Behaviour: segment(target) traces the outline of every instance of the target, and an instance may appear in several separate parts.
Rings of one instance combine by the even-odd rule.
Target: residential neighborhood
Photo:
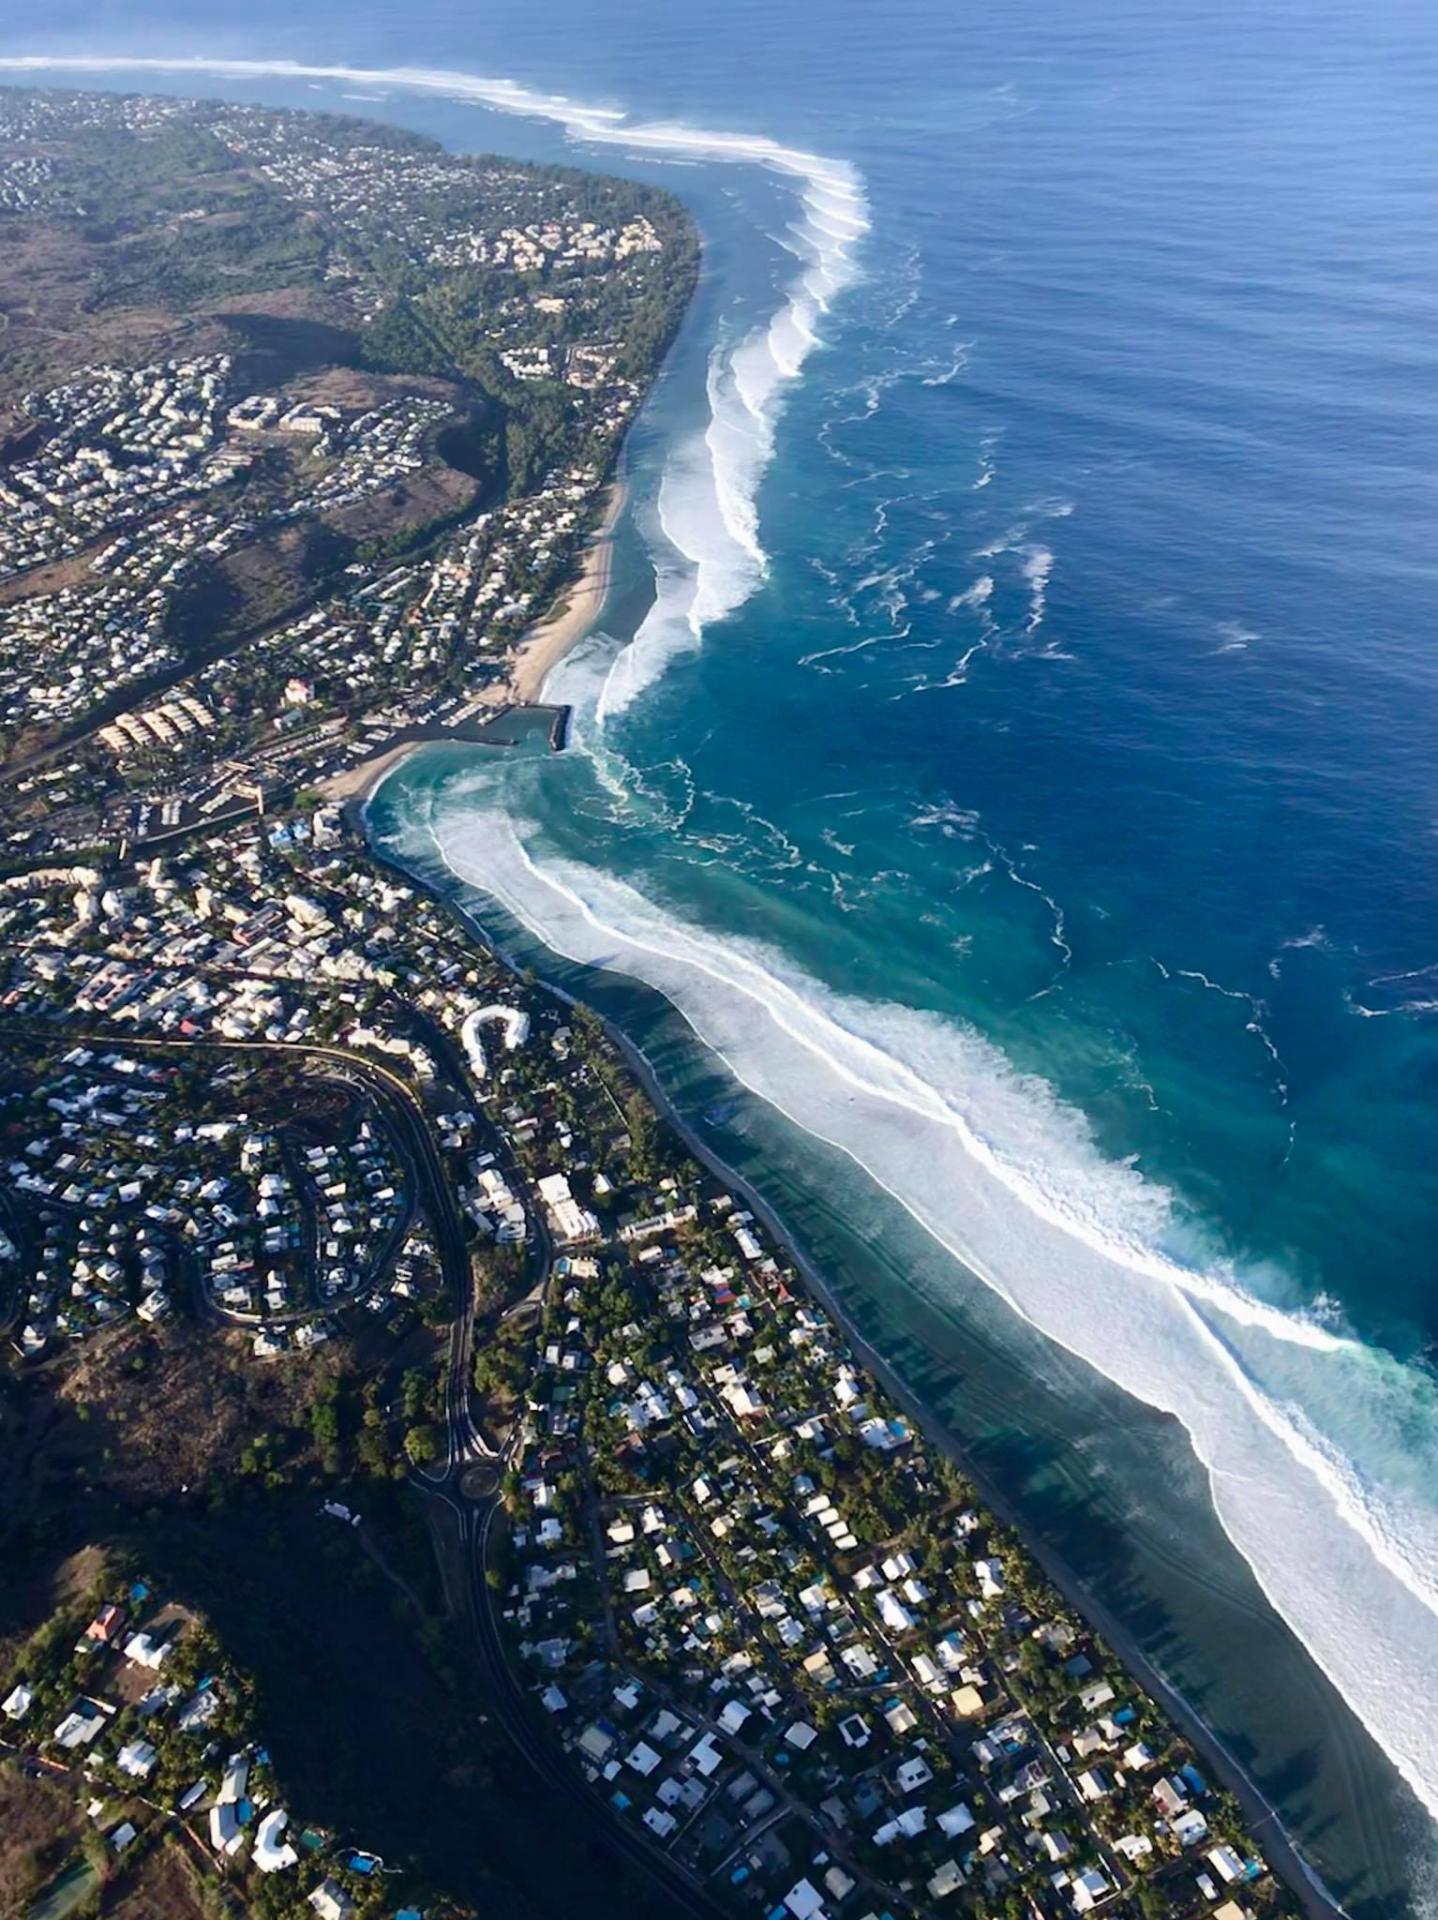
[[[564,745],[569,711],[517,690],[516,663],[570,594],[593,593],[627,432],[673,339],[698,273],[694,225],[671,196],[631,182],[468,155],[368,122],[228,105],[0,90],[0,284],[46,261],[44,324],[0,334],[0,1556],[0,1805],[54,1832],[11,1843],[29,1920],[117,1887],[155,1911],[307,1920],[525,1920],[602,1874],[624,1913],[766,1920],[1262,1919],[1317,1912],[1269,1810],[1139,1650],[1099,1631],[1077,1582],[1022,1534],[852,1328],[785,1225],[670,1105],[648,1060],[586,1004],[506,954],[460,887],[401,868],[367,832],[362,796],[377,764],[417,741],[537,760]],[[162,1869],[184,1881],[168,1910],[143,1875]],[[552,1849],[561,1893],[535,1896]]]
[[[374,1914],[417,1920],[381,1856],[293,1815],[284,1802],[269,1752],[255,1726],[251,1683],[224,1654],[207,1623],[138,1576],[126,1579],[108,1570],[82,1604],[58,1611],[29,1639],[9,1680],[0,1677],[0,1757],[15,1757],[32,1777],[71,1787],[83,1812],[81,1844],[68,1870],[82,1888],[94,1892],[114,1873],[144,1874],[147,1859],[175,1847],[184,1874],[217,1865],[225,1882],[252,1887],[256,1913],[304,1915],[309,1909],[329,1920]]]
[[[372,862],[322,810],[210,836],[102,888],[70,874],[7,889],[4,1015],[61,1073],[41,1105],[12,1090],[0,1111],[15,1152],[11,1266],[20,1265],[17,1346],[30,1358],[100,1333],[120,1315],[197,1314],[253,1330],[253,1364],[303,1366],[322,1344],[437,1294],[444,1232],[410,1138],[364,1082],[366,1068],[406,1085],[478,1256],[538,1284],[474,1343],[474,1414],[448,1414],[449,1448],[497,1461],[500,1506],[489,1539],[500,1634],[520,1684],[596,1799],[736,1912],[849,1916],[955,1911],[1259,1916],[1291,1911],[1229,1792],[886,1392],[754,1211],[653,1122],[642,1088],[602,1033],[470,943],[438,903]],[[311,1120],[257,1112],[255,1061],[291,1055],[312,1086],[356,1076],[350,1110]],[[203,1121],[175,1066],[215,1048]]]

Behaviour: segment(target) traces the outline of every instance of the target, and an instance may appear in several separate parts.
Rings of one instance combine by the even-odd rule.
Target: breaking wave
[[[1278,1276],[1242,1276],[1195,1245],[1163,1188],[1101,1155],[1082,1116],[975,1033],[937,1016],[840,995],[764,946],[686,926],[622,882],[573,863],[536,860],[484,777],[455,779],[403,824],[398,853],[431,859],[496,901],[556,953],[642,980],[664,994],[740,1080],[806,1131],[849,1155],[948,1251],[1030,1323],[1138,1399],[1179,1419],[1206,1469],[1219,1519],[1272,1602],[1434,1817],[1438,1819],[1438,1678],[1431,1655],[1438,1629],[1438,1524],[1430,1494],[1438,1479],[1438,1396],[1428,1375],[1335,1330],[1330,1312],[1311,1314],[1273,1304]]]

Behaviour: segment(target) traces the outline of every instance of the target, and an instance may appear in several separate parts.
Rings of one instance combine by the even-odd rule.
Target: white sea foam
[[[948,603],[949,612],[956,612],[966,609],[977,609],[986,606],[992,597],[995,583],[992,575],[980,575],[966,590],[952,596]]]
[[[931,1015],[841,997],[761,947],[689,929],[623,884],[583,867],[535,861],[511,819],[458,790],[446,795],[434,820],[412,823],[456,874],[489,893],[558,952],[640,977],[666,994],[739,1078],[805,1129],[851,1155],[943,1244],[1028,1320],[1139,1398],[1179,1418],[1208,1470],[1217,1514],[1266,1592],[1434,1816],[1438,1814],[1438,1523],[1430,1499],[1438,1468],[1432,1380],[1336,1331],[1331,1316],[1283,1310],[1220,1263],[1186,1257],[1169,1196],[1131,1168],[1102,1159],[1082,1118],[977,1036]],[[973,831],[976,822],[941,811],[924,816],[946,830]]]
[[[1042,625],[1046,610],[1048,588],[1054,565],[1053,551],[1044,545],[1035,543],[1024,549],[1021,571],[1030,593],[1030,603],[1025,630],[1031,635]]]
[[[1219,623],[1216,630],[1221,643],[1213,650],[1221,655],[1246,651],[1252,643],[1262,638],[1258,631],[1235,620],[1227,620]]]

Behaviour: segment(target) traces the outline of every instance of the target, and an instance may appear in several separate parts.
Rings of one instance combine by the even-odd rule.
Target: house
[[[125,1659],[152,1671],[158,1671],[173,1648],[173,1640],[159,1639],[147,1632],[140,1632],[133,1635],[126,1643],[123,1650]]]
[[[354,1910],[354,1903],[344,1891],[333,1880],[327,1879],[308,1896],[308,1902],[322,1920],[347,1920]]]
[[[1177,1778],[1166,1778],[1158,1782],[1152,1790],[1152,1798],[1161,1816],[1172,1821],[1188,1803],[1187,1788]]]
[[[911,1615],[890,1589],[885,1589],[878,1594],[876,1601],[877,1610],[884,1626],[894,1633],[901,1634],[911,1629],[914,1623]]]
[[[24,1718],[34,1701],[34,1694],[32,1689],[24,1683],[18,1683],[0,1706],[8,1718],[17,1721]]]
[[[1089,1867],[1070,1881],[1070,1897],[1075,1912],[1081,1914],[1087,1913],[1108,1896],[1112,1890],[1102,1872],[1097,1867]]]
[[[601,1765],[607,1760],[615,1744],[613,1732],[598,1724],[591,1724],[585,1728],[577,1743],[580,1750],[586,1757]]]
[[[940,1829],[947,1837],[956,1838],[975,1827],[974,1817],[966,1804],[961,1802],[937,1815],[937,1823]]]
[[[244,1839],[236,1803],[226,1802],[214,1805],[210,1810],[209,1823],[211,1845],[216,1852],[230,1857],[239,1851]]]
[[[784,1906],[795,1920],[824,1920],[824,1908],[822,1896],[808,1879],[804,1877],[785,1895]]]
[[[1199,1810],[1190,1808],[1171,1822],[1172,1831],[1179,1844],[1185,1848],[1193,1846],[1207,1838],[1209,1831],[1207,1820]]]
[[[743,1703],[737,1700],[730,1700],[725,1706],[717,1721],[721,1731],[729,1735],[737,1734],[745,1723],[751,1716],[751,1710]]]
[[[884,1708],[884,1717],[894,1734],[900,1736],[912,1730],[918,1723],[917,1717],[906,1701],[896,1698]]]
[[[103,1728],[112,1711],[91,1700],[81,1699],[55,1728],[52,1737],[53,1743],[69,1751],[89,1745]]]
[[[962,1719],[971,1719],[979,1717],[984,1712],[984,1700],[979,1690],[971,1684],[966,1683],[950,1691],[949,1700],[950,1707],[956,1716]]]
[[[1000,1598],[1006,1591],[1001,1563],[991,1558],[980,1558],[973,1561],[973,1570],[979,1585],[982,1597],[986,1600]]]
[[[109,1604],[102,1607],[85,1629],[82,1642],[91,1646],[109,1646],[117,1638],[122,1628],[124,1616],[122,1608],[116,1604]]]
[[[158,1757],[156,1748],[147,1741],[135,1740],[122,1747],[118,1753],[116,1763],[121,1771],[134,1778],[142,1780],[147,1779],[154,1767]]]
[[[1223,1882],[1228,1886],[1246,1877],[1246,1864],[1230,1846],[1224,1844],[1211,1849],[1207,1855],[1208,1861]]]
[[[252,1858],[255,1866],[260,1872],[268,1874],[287,1869],[297,1863],[298,1855],[294,1848],[282,1838],[288,1821],[287,1811],[275,1807],[264,1815],[258,1826]]]
[[[946,1898],[964,1884],[964,1877],[953,1858],[942,1863],[928,1881],[928,1890],[931,1896],[937,1900]]]

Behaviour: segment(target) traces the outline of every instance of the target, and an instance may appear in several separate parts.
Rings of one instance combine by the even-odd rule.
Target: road
[[[460,1530],[468,1570],[468,1599],[486,1690],[503,1730],[550,1790],[570,1805],[601,1841],[652,1883],[669,1912],[691,1915],[694,1920],[733,1920],[733,1913],[651,1839],[601,1803],[555,1740],[535,1719],[533,1705],[516,1679],[507,1659],[488,1581],[489,1554],[502,1509],[496,1498],[460,1509]]]
[[[499,1466],[503,1459],[475,1427],[469,1398],[476,1301],[466,1239],[455,1197],[415,1088],[389,1068],[344,1049],[309,1043],[150,1038],[96,1030],[68,1030],[64,1037],[88,1044],[145,1051],[189,1050],[296,1057],[323,1064],[330,1076],[356,1083],[381,1104],[408,1147],[439,1248],[443,1273],[458,1308],[451,1332],[446,1394],[449,1457],[442,1477],[424,1476],[415,1483],[450,1511],[464,1563],[463,1593],[488,1698],[503,1731],[549,1789],[572,1807],[599,1840],[651,1883],[670,1911],[700,1920],[733,1920],[732,1913],[653,1842],[599,1802],[555,1740],[542,1728],[506,1657],[487,1576],[492,1538],[501,1507],[493,1493],[472,1501],[463,1491],[466,1469],[483,1461]],[[531,1242],[537,1273],[532,1284],[546,1284],[553,1260],[553,1243],[543,1219],[531,1216]],[[49,1029],[26,1030],[23,1036],[52,1043],[60,1036]],[[517,1193],[527,1186],[512,1167]]]

